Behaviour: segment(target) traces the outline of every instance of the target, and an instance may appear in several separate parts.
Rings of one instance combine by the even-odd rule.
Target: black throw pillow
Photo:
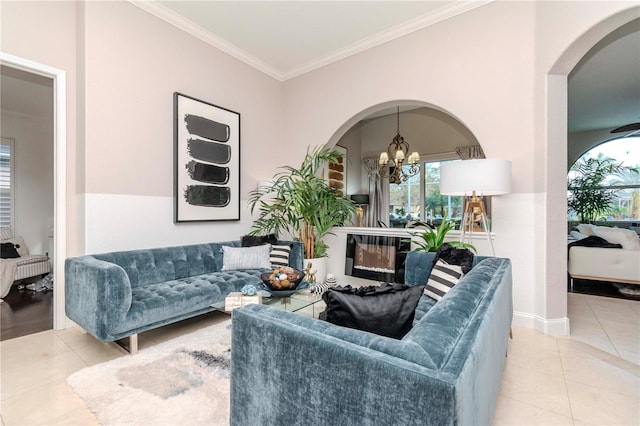
[[[270,244],[276,244],[278,241],[274,233],[269,235],[261,236],[245,235],[241,237],[241,247],[248,247],[257,246],[269,243]]]
[[[19,253],[17,251],[16,246],[12,243],[8,242],[6,243],[0,243],[0,258],[6,259],[11,258],[16,258],[20,257]]]
[[[439,258],[440,259],[444,260],[447,264],[461,266],[463,274],[467,274],[471,270],[473,265],[474,255],[471,250],[464,248],[457,248],[452,246],[448,243],[444,243],[439,247],[432,265],[435,265]]]
[[[322,296],[327,308],[320,317],[333,324],[365,331],[392,338],[401,339],[412,327],[416,307],[423,293],[424,286],[409,286],[402,284],[391,284],[385,283],[379,286],[372,286],[353,288],[349,285],[329,288]]]

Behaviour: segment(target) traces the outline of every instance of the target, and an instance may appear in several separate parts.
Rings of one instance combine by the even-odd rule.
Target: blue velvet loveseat
[[[136,353],[138,333],[215,310],[211,305],[224,300],[230,292],[238,291],[247,284],[260,285],[260,274],[267,269],[221,270],[223,265],[223,246],[240,247],[240,241],[224,242],[117,252],[89,255],[67,259],[65,265],[65,298],[66,316],[104,343],[130,337],[130,352]],[[287,241],[278,244],[290,244],[289,265],[302,271],[303,255],[301,243]]]
[[[486,258],[480,260],[467,275],[436,304],[425,295],[419,303],[413,328],[401,341],[258,305],[252,305],[234,311],[232,322],[231,425],[488,425],[492,422],[503,370],[512,317],[512,287],[511,264],[508,259]],[[425,284],[429,276],[434,254],[410,252],[406,261],[405,282],[410,285]]]

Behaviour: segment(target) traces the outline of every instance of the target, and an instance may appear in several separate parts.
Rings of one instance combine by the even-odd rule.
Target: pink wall
[[[76,2],[10,2],[2,1],[0,5],[0,36],[2,52],[30,60],[66,71],[67,129],[67,195],[67,249],[69,254],[81,253],[84,246],[84,234],[82,228],[77,224],[82,223],[82,211],[75,194],[83,191],[84,183],[78,178],[83,167],[83,159],[77,155],[78,145],[76,129],[77,117],[77,105],[76,101],[77,87],[76,58]]]
[[[87,152],[86,190],[90,193],[129,194],[172,196],[173,180],[173,92],[177,91],[241,113],[241,162],[243,199],[249,190],[255,189],[265,162],[276,161],[276,152],[271,148],[280,144],[279,136],[282,126],[280,83],[127,2],[87,2],[86,7],[86,41],[85,62],[87,83],[86,88]]]
[[[522,174],[514,177],[514,191],[519,192],[531,192],[533,187],[533,169],[530,160],[533,143],[531,136],[533,132],[531,89],[533,66],[533,8],[532,4],[505,2],[480,8],[333,64],[285,83],[285,115],[292,126],[288,127],[287,139],[300,142],[302,134],[309,135],[304,142],[323,143],[345,122],[370,106],[393,100],[416,100],[436,105],[456,117],[469,128],[484,148],[487,156],[500,156],[512,159]]]

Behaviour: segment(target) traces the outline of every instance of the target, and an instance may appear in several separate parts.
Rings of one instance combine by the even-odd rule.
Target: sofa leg
[[[131,355],[136,355],[138,351],[138,334],[134,334],[129,336],[128,341],[128,346],[125,344],[127,338],[115,341],[113,342],[119,346]]]
[[[134,334],[130,336],[129,337],[129,351],[131,355],[136,355],[138,351],[138,334]]]

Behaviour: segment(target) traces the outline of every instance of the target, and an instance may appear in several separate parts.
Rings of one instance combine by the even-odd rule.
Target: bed
[[[598,227],[591,225],[578,225],[578,231],[572,231],[570,235],[574,241],[570,240],[568,258],[568,269],[572,288],[574,279],[581,279],[640,285],[640,240],[635,232],[621,228]]]

